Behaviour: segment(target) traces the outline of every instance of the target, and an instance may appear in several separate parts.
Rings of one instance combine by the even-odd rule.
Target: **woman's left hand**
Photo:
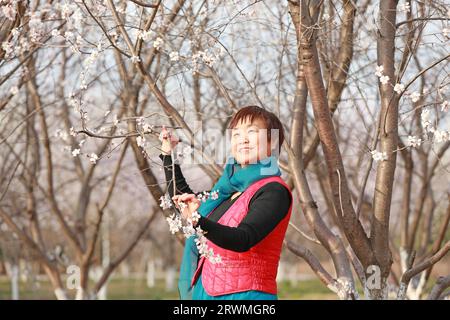
[[[174,201],[177,208],[181,211],[183,218],[193,220],[193,225],[195,226],[197,221],[194,220],[196,219],[192,219],[192,217],[193,213],[197,211],[197,210],[200,206],[201,202],[196,196],[195,194],[189,194],[185,193],[181,195],[176,195],[172,197],[173,201]],[[180,204],[184,202],[184,205]]]

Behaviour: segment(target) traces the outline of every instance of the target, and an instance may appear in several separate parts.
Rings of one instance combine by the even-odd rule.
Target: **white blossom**
[[[57,129],[54,134],[54,137],[59,138],[60,138],[64,141],[67,141],[68,139],[68,134],[64,131],[61,129]]]
[[[448,38],[450,34],[450,28],[446,27],[442,29],[442,33],[444,36],[444,37]]]
[[[90,160],[89,158],[90,162],[93,162],[91,163],[96,164],[97,160],[98,160],[98,156],[94,153],[91,153],[90,156]]]
[[[172,216],[166,218],[167,223],[168,221],[170,231],[173,235],[174,234],[180,230],[181,227],[182,229],[182,222],[179,216],[177,216],[174,214],[170,215]]]
[[[419,101],[420,97],[421,96],[419,92],[414,92],[411,94],[411,98],[412,102],[416,102]]]
[[[183,230],[184,235],[186,238],[190,238],[190,237],[195,235],[196,234],[196,230],[195,229],[191,223],[186,224],[188,225],[182,227],[182,232]]]
[[[186,220],[186,224],[184,225],[180,215],[173,214],[169,217],[166,218],[169,225],[170,232],[173,234],[181,230],[186,238],[196,235],[195,243],[201,257],[205,257],[206,258],[213,263],[221,263],[222,259],[220,255],[215,255],[213,249],[208,247],[208,241],[204,235],[204,231],[202,230],[200,226],[194,227],[192,222],[198,222],[200,215],[197,211],[192,213],[191,218]],[[160,198],[161,202],[160,206],[164,209],[166,208],[170,208],[172,205],[170,197],[166,194]],[[186,207],[186,204],[182,202],[179,203],[180,210]]]
[[[137,117],[136,120],[136,124],[142,126],[145,122],[145,121],[144,117],[140,116],[141,117]]]
[[[222,261],[220,255],[214,255],[214,253],[213,249],[208,247],[206,237],[204,236],[204,232],[201,228],[200,226],[196,228],[197,235],[197,239],[195,239],[195,242],[199,252],[200,256],[203,257],[207,258],[210,262],[215,263],[221,263]]]
[[[145,31],[141,31],[143,30],[139,31],[137,37],[138,35],[138,38],[144,41],[146,41],[150,40],[151,37],[153,32],[151,30]]]
[[[41,19],[41,13],[38,11],[31,13],[31,17],[28,23],[30,27],[30,40],[33,42],[37,42],[41,39],[39,38],[44,35],[45,31],[45,29],[43,23]]]
[[[175,52],[171,52],[169,56],[170,56],[170,61],[175,61],[173,62],[179,61],[179,53],[174,51]]]
[[[71,18],[73,21],[74,28],[80,33],[82,32],[84,16],[82,12],[79,8],[76,8],[76,9]]]
[[[447,100],[445,101],[441,104],[441,111],[443,112],[447,112],[449,109],[449,104],[450,104]]]
[[[5,17],[10,20],[13,21],[15,20],[16,11],[16,7],[15,4],[11,3],[7,5],[3,5],[2,3],[2,10]]]
[[[113,125],[116,126],[117,126],[119,122],[118,118],[116,114],[114,114],[113,119]]]
[[[380,65],[376,67],[376,73],[375,71],[376,76],[380,77],[384,76],[383,75],[384,68],[383,65]]]
[[[73,41],[75,36],[73,32],[67,31],[64,34],[64,39],[65,37],[67,41]]]
[[[180,202],[182,201],[178,202],[178,205],[180,209],[180,211],[184,211],[185,208],[187,208],[187,204],[184,202]]]
[[[191,220],[196,223],[197,222],[198,222],[200,218],[200,213],[199,215],[198,211],[194,211],[191,215]]]
[[[73,11],[71,6],[66,2],[60,6],[61,15],[62,19],[66,19],[69,18],[72,12]]]
[[[214,191],[213,191],[210,193],[212,201],[213,200],[217,200],[219,196],[219,192],[220,191],[216,190]]]
[[[172,203],[169,195],[166,194],[166,195],[160,197],[160,202],[161,200],[160,207],[164,210],[165,210],[172,207]]]
[[[142,128],[144,132],[145,133],[149,133],[153,131],[153,130],[152,126],[146,123],[145,122],[142,126]]]
[[[403,84],[399,83],[397,83],[394,87],[394,91],[399,94],[400,94],[404,91],[405,87]]]
[[[141,60],[139,56],[137,56],[133,55],[132,57],[131,55],[131,60],[133,64],[136,64],[140,62]]]
[[[57,29],[53,29],[51,33],[51,34],[53,37],[57,37],[61,36],[60,31]]]
[[[117,9],[116,9],[118,13],[123,14],[125,14],[125,7],[117,7]]]
[[[6,57],[10,57],[10,56],[14,49],[13,47],[13,43],[11,42],[5,41],[3,42],[2,43],[2,48],[5,52]]]
[[[209,197],[209,192],[205,191],[202,192],[204,193],[200,193],[197,195],[197,199],[203,202],[207,202],[206,201]]]
[[[95,51],[94,49],[85,61],[84,60],[85,67],[89,67],[98,59],[99,55],[99,51],[95,49]]]
[[[408,141],[407,146],[416,147],[420,146],[422,141],[419,137],[413,136],[408,136]]]
[[[450,133],[449,131],[439,130],[435,130],[433,138],[434,138],[434,142],[437,143],[446,142],[444,141],[450,140]]]
[[[384,75],[380,77],[380,82],[384,85],[388,83],[389,81],[389,76]]]
[[[157,49],[157,50],[161,50],[160,49],[163,44],[163,39],[159,37],[157,37],[155,41],[153,43],[153,47]]]
[[[72,151],[72,156],[75,157],[79,155],[80,153],[80,149],[75,149],[73,150]]]
[[[12,36],[14,37],[18,37],[20,33],[19,28],[14,28],[11,32]]]
[[[14,96],[15,95],[19,92],[19,88],[17,86],[13,86],[12,88],[11,86],[10,93],[10,94]]]
[[[146,139],[144,137],[138,136],[136,139],[137,145],[142,148],[146,147],[145,146]]]
[[[219,190],[216,190],[211,192],[203,191],[203,192],[198,194],[197,197],[197,199],[203,202],[206,202],[210,197],[213,201],[214,200],[218,199],[219,194]]]
[[[409,3],[404,2],[404,3],[399,4],[398,7],[401,12],[406,12],[404,13],[410,12],[410,7]]]
[[[371,151],[372,157],[374,161],[382,161],[387,160],[387,156],[386,152],[380,152],[376,150],[372,150],[374,151]]]
[[[202,62],[208,66],[212,66],[218,58],[218,56],[204,51],[198,51],[192,55],[192,62],[193,72],[195,73],[199,71],[200,63],[202,63]]]
[[[221,263],[222,262],[222,258],[221,258],[220,254],[219,254],[215,255],[216,256],[210,258],[210,260],[213,264],[217,263]]]
[[[82,90],[86,90],[88,87],[86,80],[83,78],[81,81],[80,85],[80,89]]]

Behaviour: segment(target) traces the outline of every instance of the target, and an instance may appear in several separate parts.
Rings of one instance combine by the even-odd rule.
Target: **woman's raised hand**
[[[159,138],[162,142],[161,148],[162,154],[166,155],[170,155],[172,151],[179,142],[179,138],[171,132],[172,131],[167,130],[165,126],[163,126]]]
[[[177,195],[173,196],[172,198],[174,202],[176,207],[181,211],[183,218],[189,220],[189,219],[193,220],[194,224],[194,226],[197,219],[198,218],[194,217],[193,218],[193,213],[197,211],[197,210],[200,206],[201,202],[197,197],[195,194],[191,194],[183,193],[185,194]]]

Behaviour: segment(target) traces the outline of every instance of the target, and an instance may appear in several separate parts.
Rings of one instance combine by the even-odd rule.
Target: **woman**
[[[181,299],[208,300],[225,299],[242,300],[246,299],[271,300],[277,299],[276,275],[283,241],[291,213],[292,197],[290,190],[281,177],[276,158],[273,154],[279,152],[284,139],[282,124],[274,114],[256,106],[249,106],[241,109],[232,117],[229,126],[231,130],[231,157],[227,162],[223,174],[211,190],[218,190],[218,198],[200,202],[185,180],[179,166],[175,165],[176,194],[173,195],[171,151],[177,143],[177,138],[164,130],[162,136],[162,152],[160,156],[163,161],[169,193],[177,206],[181,202],[187,204],[182,211],[183,218],[191,218],[193,212],[197,211],[201,216],[196,224],[205,232],[208,247],[221,257],[222,263],[213,263],[203,257],[199,259],[197,249],[191,237],[187,239],[180,271],[179,290]],[[273,132],[278,133],[277,143],[272,143]]]

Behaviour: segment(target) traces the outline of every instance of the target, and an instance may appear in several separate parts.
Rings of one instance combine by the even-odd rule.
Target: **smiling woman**
[[[277,290],[276,277],[282,244],[291,214],[292,196],[288,187],[282,179],[277,163],[277,156],[284,139],[283,129],[280,121],[273,113],[256,106],[249,106],[239,110],[230,121],[229,127],[232,131],[231,140],[231,156],[228,160],[221,177],[211,190],[218,190],[218,196],[201,203],[187,183],[178,165],[173,165],[169,155],[179,140],[168,132],[163,133],[162,155],[169,192],[185,218],[190,219],[198,212],[200,216],[193,225],[204,229],[208,247],[221,257],[221,262],[216,263],[199,256],[193,237],[187,239],[180,271],[179,289],[180,299],[231,299],[235,300],[248,299],[268,300],[277,299]],[[175,176],[176,195],[172,186],[173,176]],[[175,173],[171,172],[174,166]]]
[[[232,131],[231,136],[231,152],[237,162],[244,166],[250,163],[255,164],[260,160],[268,157],[274,154],[278,154],[281,149],[281,146],[284,140],[284,134],[282,125],[278,118],[274,114],[256,106],[249,106],[241,109],[234,115],[230,122],[229,127]]]

